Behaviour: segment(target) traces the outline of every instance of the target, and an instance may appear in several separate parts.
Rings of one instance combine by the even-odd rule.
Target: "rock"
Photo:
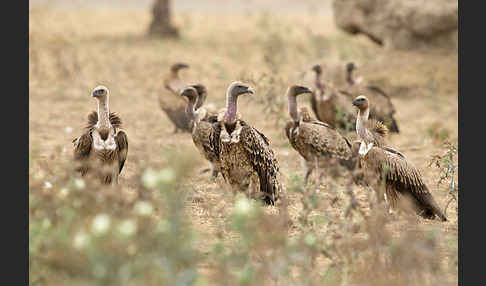
[[[335,23],[341,29],[352,34],[364,34],[374,42],[387,48],[411,50],[426,48],[441,48],[457,50],[458,40],[458,0],[410,0],[406,1],[400,0],[333,0],[333,6]]]

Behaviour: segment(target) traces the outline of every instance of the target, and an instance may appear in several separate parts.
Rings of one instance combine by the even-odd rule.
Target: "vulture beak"
[[[352,103],[354,106],[358,106],[358,98],[355,98]]]
[[[312,89],[306,87],[302,87],[302,93],[313,93]]]
[[[248,87],[247,89],[247,93],[251,95],[254,95],[255,92],[253,88],[252,87]]]

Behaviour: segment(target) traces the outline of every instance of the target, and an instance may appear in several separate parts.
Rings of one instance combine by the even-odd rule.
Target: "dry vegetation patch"
[[[457,200],[450,203],[447,212],[448,222],[426,221],[416,217],[397,214],[389,216],[375,202],[371,190],[349,184],[349,177],[326,177],[322,186],[304,186],[300,156],[289,145],[282,128],[288,118],[284,94],[288,84],[312,84],[311,65],[322,62],[330,68],[349,60],[359,61],[365,79],[383,85],[396,105],[401,134],[391,135],[390,143],[404,153],[421,171],[439,205],[445,207],[451,197],[450,184],[436,184],[450,165],[457,166],[457,157],[428,168],[433,155],[441,156],[451,148],[441,144],[445,138],[457,146],[457,54],[441,55],[384,52],[363,38],[354,39],[336,31],[331,18],[310,13],[298,15],[252,13],[228,15],[191,12],[175,14],[174,21],[181,29],[181,39],[165,41],[144,37],[151,13],[140,11],[81,10],[75,11],[31,9],[30,13],[29,50],[29,148],[30,282],[36,285],[323,285],[457,285],[457,209]],[[162,77],[174,61],[188,62],[192,66],[181,75],[192,82],[201,82],[208,87],[208,102],[220,107],[224,105],[226,87],[234,80],[246,80],[256,89],[254,98],[242,98],[239,111],[245,119],[268,137],[280,163],[287,196],[275,207],[266,207],[240,196],[232,196],[219,176],[215,181],[199,171],[208,166],[195,149],[189,134],[172,134],[172,125],[158,107],[157,95],[162,89]],[[79,135],[95,105],[88,92],[99,83],[111,88],[111,110],[121,115],[129,142],[128,158],[117,188],[98,186],[71,174],[71,140]],[[457,187],[457,172],[448,173],[447,181],[452,177]],[[308,104],[308,97],[300,97],[299,104]]]

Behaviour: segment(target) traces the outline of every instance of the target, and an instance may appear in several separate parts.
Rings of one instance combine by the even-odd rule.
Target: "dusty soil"
[[[128,159],[120,178],[121,194],[135,198],[140,173],[147,165],[157,168],[172,164],[161,155],[163,150],[170,149],[192,152],[200,170],[208,166],[200,157],[188,133],[172,134],[173,125],[158,107],[157,94],[163,90],[162,78],[171,63],[182,60],[192,66],[181,74],[185,80],[206,84],[209,92],[208,101],[221,108],[224,104],[226,87],[234,80],[257,76],[268,71],[263,58],[262,43],[266,41],[268,32],[284,34],[285,58],[279,62],[279,72],[286,81],[285,86],[295,83],[312,84],[310,72],[301,77],[315,63],[339,63],[356,59],[366,80],[382,83],[390,92],[397,110],[396,116],[401,132],[390,136],[389,142],[405,154],[422,172],[426,182],[439,205],[444,207],[449,198],[446,185],[436,186],[440,171],[428,165],[432,155],[445,153],[444,147],[434,134],[441,129],[451,142],[457,144],[458,124],[457,54],[418,54],[403,52],[385,53],[363,38],[352,38],[340,33],[335,27],[330,16],[325,17],[312,13],[276,14],[266,23],[269,14],[249,13],[224,14],[220,13],[182,12],[175,15],[174,20],[181,30],[183,39],[164,41],[145,37],[150,18],[149,11],[109,10],[102,9],[58,10],[31,9],[30,13],[29,52],[30,57],[29,106],[30,149],[33,159],[47,160],[54,164],[58,160],[70,158],[72,150],[71,140],[82,132],[88,113],[96,108],[94,99],[90,97],[90,90],[99,83],[108,86],[111,93],[110,108],[121,116],[129,139]],[[201,250],[210,247],[211,239],[224,223],[232,207],[233,197],[227,191],[221,178],[210,180],[209,175],[196,172],[190,175],[188,187],[193,193],[186,205],[194,226],[204,239],[199,240]],[[290,147],[284,134],[282,122],[276,127],[275,120],[250,98],[241,98],[239,111],[245,119],[268,137],[280,163],[285,186],[292,175],[304,176],[298,153]],[[445,261],[457,259],[458,219],[454,203],[447,211],[448,222],[428,221],[417,218],[418,225],[444,233],[443,246]],[[326,191],[334,184],[342,190],[345,177],[332,180],[329,176],[319,188],[323,200],[329,200]],[[302,207],[296,195],[289,193],[291,218],[295,219]],[[367,205],[366,188],[355,187],[358,198],[363,205]],[[394,233],[399,236],[404,219],[397,216],[397,221],[391,225]],[[311,37],[321,37],[325,43],[321,46],[314,44]],[[457,272],[452,271],[449,281],[457,284]],[[277,86],[274,91],[284,96],[285,87]],[[267,91],[257,88],[255,98]],[[300,104],[307,104],[307,99],[301,97]],[[288,116],[284,111],[280,116],[287,120]],[[342,205],[333,211],[342,213]],[[339,198],[345,199],[344,192],[339,192]],[[322,55],[316,49],[325,49]],[[235,236],[229,233],[227,240]]]

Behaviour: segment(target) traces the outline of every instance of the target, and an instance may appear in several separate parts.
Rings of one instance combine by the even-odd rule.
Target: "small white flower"
[[[144,201],[138,201],[134,206],[134,210],[136,214],[144,216],[148,216],[152,214],[153,212],[153,207],[151,203]]]
[[[160,173],[159,177],[161,181],[161,182],[166,183],[170,183],[174,181],[176,177],[176,175],[175,171],[171,168],[164,168]]]
[[[236,201],[234,209],[235,214],[240,215],[248,215],[248,214],[251,210],[252,207],[250,201],[245,197],[241,198],[240,198]]]
[[[84,232],[78,232],[75,236],[73,242],[73,244],[74,248],[78,249],[82,249],[87,243],[89,239],[89,236]]]
[[[48,189],[52,188],[52,184],[50,182],[46,181],[44,183],[44,187]]]
[[[81,189],[80,190],[85,188],[85,183],[83,179],[77,178],[76,180],[75,178],[74,184],[77,189]]]
[[[64,198],[68,196],[69,192],[69,189],[65,188],[62,188],[59,192],[58,194],[60,198]]]
[[[316,241],[316,239],[314,235],[310,233],[309,234],[308,233],[304,239],[305,243],[310,246],[314,245]]]
[[[66,128],[65,126],[65,131],[67,134],[71,134],[73,130],[73,128],[69,126],[67,126]]]
[[[100,235],[106,233],[109,229],[111,222],[110,216],[106,214],[99,214],[93,219],[92,226],[92,232],[96,235]]]
[[[135,233],[137,229],[137,225],[135,221],[131,219],[128,219],[121,222],[118,229],[121,234],[126,236],[130,236]]]
[[[157,186],[158,180],[158,175],[153,169],[149,168],[143,173],[142,178],[142,182],[145,187],[149,188],[153,188]]]

